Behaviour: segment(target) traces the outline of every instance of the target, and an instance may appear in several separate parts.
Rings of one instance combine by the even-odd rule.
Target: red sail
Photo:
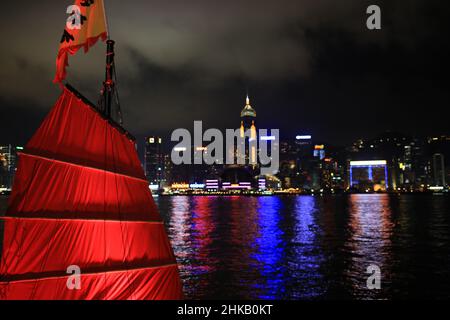
[[[90,299],[96,300],[135,299],[182,299],[182,288],[174,255],[147,183],[131,137],[123,130],[104,118],[78,94],[73,89],[65,88],[60,98],[35,135],[21,154],[13,191],[5,219],[3,249],[0,267],[0,299],[25,300],[55,300]],[[68,270],[72,266],[77,266],[81,272],[80,282],[81,288],[73,288],[68,285],[73,276]]]

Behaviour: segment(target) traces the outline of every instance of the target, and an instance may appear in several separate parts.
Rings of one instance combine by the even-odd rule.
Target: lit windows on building
[[[23,147],[13,147],[11,144],[6,146],[0,146],[0,191],[9,191],[12,189],[17,163],[17,153],[23,150]]]
[[[145,173],[148,180],[151,185],[157,185],[161,187],[162,182],[164,181],[165,163],[164,155],[163,150],[162,137],[151,136],[146,138],[145,153]]]

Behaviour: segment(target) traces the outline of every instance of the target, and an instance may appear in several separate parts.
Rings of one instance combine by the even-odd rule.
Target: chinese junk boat
[[[106,79],[104,85],[101,107],[93,105],[69,85],[64,86],[58,101],[21,154],[12,194],[4,221],[4,233],[2,257],[0,267],[0,299],[15,300],[104,300],[129,299],[133,300],[154,299],[170,300],[183,298],[182,287],[175,258],[159,214],[153,199],[136,151],[134,138],[111,118],[111,106],[114,84],[113,68],[114,64],[113,41],[109,40],[108,46]]]

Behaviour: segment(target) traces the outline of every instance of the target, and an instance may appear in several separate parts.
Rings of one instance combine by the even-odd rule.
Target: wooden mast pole
[[[114,60],[115,54],[114,49],[115,41],[111,40],[109,26],[108,17],[106,11],[106,7],[104,1],[102,0],[104,8],[103,8],[107,33],[107,39],[106,62],[106,69],[104,87],[104,91],[103,89],[105,108],[104,113],[107,118],[112,118],[112,104],[115,87],[114,79],[113,74],[114,76]]]

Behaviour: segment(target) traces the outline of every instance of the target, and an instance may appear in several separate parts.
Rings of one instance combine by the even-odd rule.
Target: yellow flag
[[[84,48],[86,53],[99,39],[106,40],[108,32],[103,0],[76,0],[74,5],[68,6],[67,11],[68,17],[61,41],[56,63],[57,70],[54,82],[59,83],[63,81],[66,77],[66,68],[68,65],[68,58],[69,54],[74,55],[80,48]]]

